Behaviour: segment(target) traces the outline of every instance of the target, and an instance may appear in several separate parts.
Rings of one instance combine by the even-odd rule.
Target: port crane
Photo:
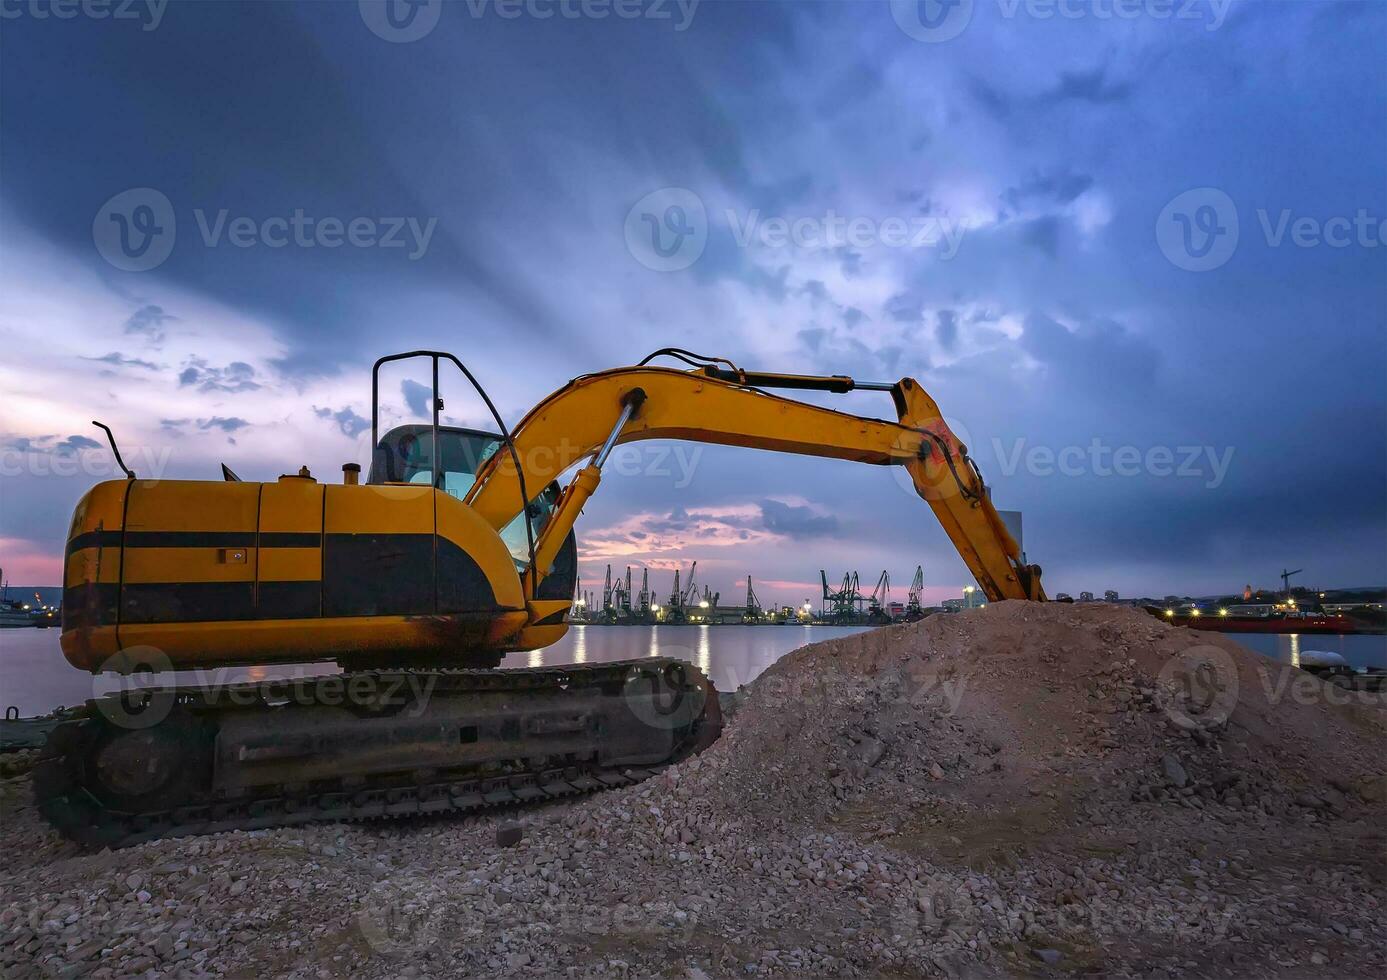
[[[144,686],[108,696],[54,729],[32,776],[36,808],[64,835],[97,849],[195,833],[423,813],[462,812],[627,784],[708,746],[721,730],[718,700],[698,668],[667,657],[494,671],[508,653],[541,649],[568,630],[578,567],[574,525],[615,446],[645,439],[676,439],[903,468],[989,599],[1045,599],[1039,568],[1024,561],[976,466],[932,399],[912,378],[883,382],[747,371],[730,362],[669,347],[634,365],[585,375],[556,390],[510,429],[464,363],[443,351],[413,351],[379,359],[372,370],[372,456],[364,486],[358,462],[344,464],[341,481],[320,481],[305,468],[272,481],[138,479],[112,451],[126,478],[98,482],[77,504],[66,544],[61,648],[74,668],[121,673],[336,661],[345,673],[247,685],[229,699],[224,686]],[[432,420],[379,431],[380,371],[386,364],[413,358],[432,362]],[[471,382],[495,421],[491,432],[442,425],[437,372],[446,361]],[[888,393],[897,421],[848,414],[772,394],[775,389]],[[839,596],[859,603],[856,581],[848,576]],[[681,360],[681,369],[651,364],[663,356]],[[610,568],[601,598],[611,608]]]
[[[611,564],[607,564],[602,596],[602,605],[601,614],[604,619],[609,621],[615,618],[614,589]]]
[[[638,597],[638,603],[639,615],[642,620],[649,620],[651,614],[652,594],[649,584],[649,573],[647,568],[643,568],[641,587]]]
[[[889,621],[890,617],[886,607],[889,602],[890,590],[890,581],[888,571],[883,570],[868,600],[868,616],[875,621]]]
[[[752,577],[748,574],[744,614],[744,621],[749,623],[759,620],[762,615],[761,603],[754,590],[753,586]]]
[[[924,617],[922,598],[924,583],[922,565],[918,565],[909,589],[905,615],[907,619],[917,620]]]
[[[858,572],[845,573],[839,589],[830,591],[825,571],[821,569],[822,599],[822,616],[836,622],[851,622],[861,617],[862,607],[865,598],[861,593]]]

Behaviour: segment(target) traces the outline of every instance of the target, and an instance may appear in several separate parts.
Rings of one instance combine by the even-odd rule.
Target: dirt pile
[[[525,825],[519,844],[498,846],[497,817],[305,828],[156,843],[112,854],[80,855],[48,833],[23,800],[24,780],[3,782],[0,968],[6,975],[284,974],[310,977],[524,975],[618,976],[885,975],[1368,975],[1387,968],[1382,872],[1383,698],[1338,694],[1303,672],[1282,668],[1222,638],[1181,630],[1120,607],[1006,604],[806,647],[782,660],[740,695],[726,735],[710,751],[635,787],[511,816]]]
[[[972,823],[977,810],[994,826],[999,811],[1030,815],[1020,822],[1027,838],[1080,809],[1093,821],[1109,811],[1123,822],[1147,812],[1132,801],[1208,811],[1221,822],[1291,818],[1309,824],[1384,800],[1383,739],[1387,725],[1381,697],[1347,692],[1247,650],[1223,635],[1177,629],[1127,606],[1007,603],[971,614],[933,617],[919,624],[878,630],[804,648],[777,662],[743,695],[747,708],[718,753],[725,761],[708,779],[754,810],[783,813],[788,805],[809,821],[866,811],[886,818],[929,808],[934,822]]]

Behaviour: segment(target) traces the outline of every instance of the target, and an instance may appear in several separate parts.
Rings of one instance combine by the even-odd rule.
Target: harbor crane
[[[685,585],[681,586],[681,571],[676,567],[673,588],[669,597],[667,621],[675,622],[684,622],[687,617],[687,608],[690,602],[696,600],[697,595],[695,578],[696,574],[697,560],[692,563]]]
[[[906,618],[914,621],[924,617],[922,598],[924,584],[922,564],[917,566],[908,594],[906,610]]]
[[[749,623],[759,620],[762,614],[761,602],[754,591],[752,577],[748,574],[744,616],[744,621]]]
[[[883,570],[868,600],[868,616],[875,621],[890,621],[890,616],[886,609],[890,594],[890,581],[888,571]]]
[[[1302,569],[1290,570],[1284,569],[1280,575],[1283,582],[1283,591],[1287,597],[1290,595],[1290,589],[1289,582],[1290,578],[1304,571]]]
[[[860,590],[860,581],[857,572],[845,573],[838,591],[830,590],[825,571],[821,569],[822,597],[822,616],[835,622],[851,622],[861,618],[862,606],[865,599]]]

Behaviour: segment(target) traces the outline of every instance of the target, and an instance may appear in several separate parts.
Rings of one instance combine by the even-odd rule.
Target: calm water
[[[517,667],[603,662],[659,656],[685,660],[700,666],[720,690],[729,691],[750,681],[785,654],[806,644],[862,631],[863,627],[797,626],[664,626],[646,627],[573,626],[562,641],[540,651],[508,655],[502,666]],[[22,716],[43,714],[58,706],[76,705],[94,694],[117,689],[107,678],[95,678],[70,666],[60,653],[58,629],[0,629],[0,709],[15,705]],[[335,672],[333,663],[271,668],[225,668],[213,671],[176,671],[173,676],[182,684],[228,683],[253,678],[312,675]]]
[[[862,627],[794,626],[665,626],[647,627],[574,626],[562,641],[541,651],[508,656],[504,665],[510,667],[589,663],[657,656],[681,658],[700,666],[723,692],[749,682],[783,655],[806,644],[861,631]],[[60,654],[58,630],[0,629],[0,707],[16,706],[22,716],[41,714],[59,706],[77,704],[96,693],[113,689],[113,684],[71,668]],[[1355,666],[1387,666],[1387,635],[1313,636],[1254,634],[1230,634],[1231,638],[1260,653],[1292,664],[1303,650],[1337,651]],[[180,683],[222,683],[271,676],[304,676],[335,671],[332,663],[296,667],[264,668],[232,668],[202,672],[177,672]]]

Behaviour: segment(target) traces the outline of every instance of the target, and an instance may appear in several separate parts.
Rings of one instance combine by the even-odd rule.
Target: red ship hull
[[[1319,616],[1303,618],[1250,618],[1228,617],[1208,614],[1199,616],[1167,617],[1167,620],[1192,629],[1233,633],[1301,634],[1351,634],[1365,632],[1351,620],[1340,616]]]

